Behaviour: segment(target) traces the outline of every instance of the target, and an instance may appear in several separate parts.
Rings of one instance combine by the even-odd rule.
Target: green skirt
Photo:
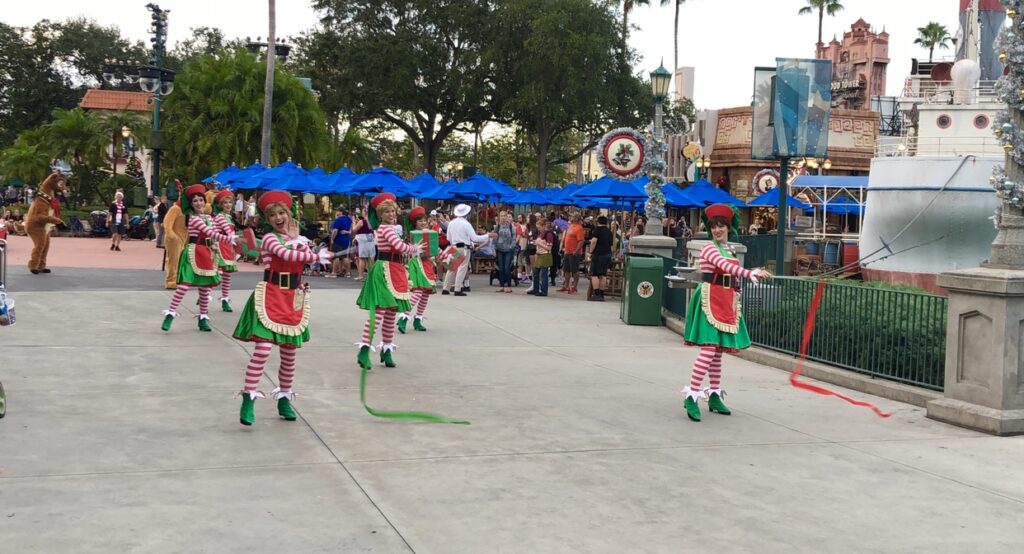
[[[751,343],[744,317],[741,310],[738,322],[738,330],[735,334],[722,332],[711,325],[704,313],[701,304],[701,287],[706,285],[702,282],[694,291],[688,304],[684,338],[687,344],[698,345],[714,345],[719,346],[729,351],[734,351],[748,348]]]
[[[409,290],[424,289],[434,290],[437,284],[428,278],[423,268],[422,262],[419,257],[414,256],[409,261],[407,265],[407,269],[409,277]]]
[[[357,305],[364,310],[370,310],[376,308],[395,308],[400,312],[406,312],[411,310],[411,303],[407,300],[397,299],[387,287],[384,272],[387,271],[388,262],[374,262],[368,272],[361,291],[357,299]]]
[[[186,244],[185,248],[180,255],[178,268],[177,279],[177,284],[185,284],[202,287],[219,285],[221,282],[219,271],[214,276],[200,276],[195,273],[189,260],[188,249],[196,246],[192,244]],[[218,261],[221,258],[217,256]]]
[[[301,347],[303,343],[310,340],[310,334],[308,325],[300,335],[290,336],[276,333],[266,328],[259,320],[255,306],[255,292],[249,298],[241,313],[233,335],[238,340],[250,342],[269,342],[279,345],[285,344]]]

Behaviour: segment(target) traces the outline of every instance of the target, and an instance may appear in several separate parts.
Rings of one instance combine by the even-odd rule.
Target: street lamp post
[[[663,220],[665,213],[665,198],[662,190],[667,166],[665,158],[667,147],[664,142],[663,117],[663,105],[667,97],[672,74],[662,65],[650,73],[653,100],[655,105],[654,125],[645,168],[650,181],[645,188],[648,198],[645,204],[647,221],[643,235],[634,238],[630,241],[634,252],[671,257],[676,245],[676,240],[663,235]]]
[[[276,62],[285,63],[292,47],[283,38],[279,39],[274,36],[276,31],[275,10],[271,1],[269,32],[266,43],[262,41],[260,36],[254,42],[246,37],[246,47],[258,61],[262,52],[266,51],[266,62],[267,66],[265,80],[265,92],[261,141],[261,157],[260,162],[265,166],[269,167],[271,163],[271,137],[272,121],[274,74]]]
[[[154,106],[151,145],[153,160],[153,169],[150,188],[150,194],[157,195],[160,189],[160,168],[161,154],[164,146],[160,129],[160,106],[162,97],[170,94],[173,90],[174,72],[161,67],[162,59],[165,53],[167,30],[167,22],[169,10],[163,10],[156,4],[150,3],[145,6],[151,11],[152,26],[149,31],[154,35],[150,40],[153,45],[152,55],[149,66],[139,67],[139,86],[145,92],[152,93]]]
[[[694,180],[699,180],[708,176],[711,166],[711,159],[703,155],[694,162],[696,169],[696,179]]]

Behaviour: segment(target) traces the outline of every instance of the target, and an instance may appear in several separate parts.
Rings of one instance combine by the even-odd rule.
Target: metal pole
[[[274,0],[268,0],[269,11],[269,28],[267,40],[267,54],[265,84],[265,94],[263,112],[261,151],[261,163],[268,168],[271,162],[271,135],[274,75],[276,56],[276,13]]]
[[[159,139],[160,133],[160,114],[161,92],[162,84],[159,84],[154,94],[153,133],[153,139],[154,147],[152,148],[153,158],[153,170],[151,182],[152,192],[155,196],[160,189],[160,166],[161,152],[162,140]],[[155,56],[156,66],[159,67],[160,61],[160,56],[158,52]]]
[[[664,216],[664,205],[656,206],[650,189],[648,192],[649,197],[645,207],[647,221],[644,234],[660,236],[663,235],[663,226],[662,219]],[[662,161],[661,145],[663,144],[663,101],[655,101],[654,142],[655,142],[653,155],[656,161]],[[647,189],[656,188],[660,188],[652,182],[647,185]],[[659,164],[658,174],[663,175],[664,173]]]
[[[777,223],[777,241],[776,266],[775,273],[778,275],[785,275],[784,270],[785,247],[786,241],[786,231],[788,227],[787,197],[788,193],[788,167],[790,159],[787,156],[780,158],[780,174],[778,202],[777,206],[778,210]]]

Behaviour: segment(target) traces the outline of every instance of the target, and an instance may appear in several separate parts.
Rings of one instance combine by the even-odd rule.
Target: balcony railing
[[[996,137],[931,137],[925,138],[907,136],[894,138],[880,137],[875,146],[875,157],[932,156],[954,156],[981,155],[1002,156],[1004,152],[1003,148]]]
[[[992,80],[984,80],[969,88],[956,88],[950,83],[941,83],[932,81],[918,82],[912,82],[905,86],[901,96],[905,99],[920,99],[927,103],[934,104],[956,104],[989,103],[1000,103],[1001,101],[996,94],[994,88],[996,81]]]

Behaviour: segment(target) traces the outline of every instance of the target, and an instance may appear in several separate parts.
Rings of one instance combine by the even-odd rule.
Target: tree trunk
[[[931,46],[929,50],[929,63],[932,63],[934,48],[934,46]]]
[[[678,69],[678,49],[679,27],[679,20],[680,4],[681,0],[675,0],[674,38],[674,60],[673,79],[675,79],[675,74]],[[681,97],[681,91],[676,91],[677,95]]]
[[[271,162],[271,135],[274,81],[274,74],[276,58],[276,19],[275,0],[268,0],[269,12],[269,27],[267,39],[267,51],[264,106],[263,113],[261,151],[261,163],[265,166],[269,166]]]
[[[536,149],[537,153],[538,175],[537,187],[541,189],[546,188],[546,176],[548,165],[548,160],[547,156],[551,141],[550,132],[546,125],[541,124],[539,131],[538,129],[537,145]]]
[[[822,45],[823,47],[822,38],[823,28],[824,6],[824,1],[819,8],[819,19],[818,34],[818,38],[816,46],[816,58],[820,58],[822,54]]]

